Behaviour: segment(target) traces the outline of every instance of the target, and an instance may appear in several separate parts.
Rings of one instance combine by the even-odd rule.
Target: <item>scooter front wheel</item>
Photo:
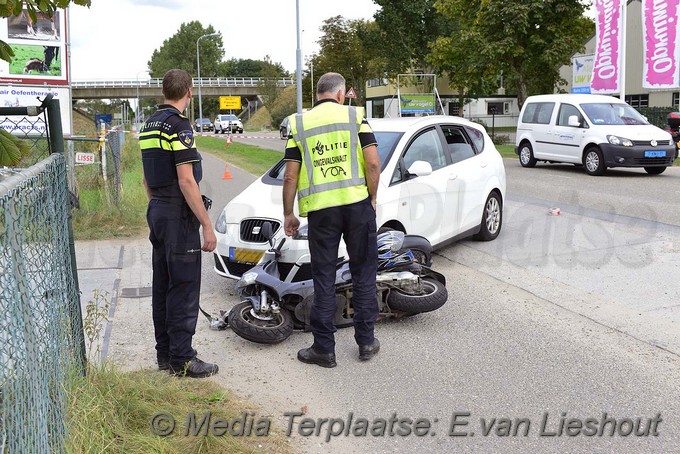
[[[287,310],[281,309],[279,313],[273,313],[266,316],[260,315],[255,313],[250,302],[242,302],[233,307],[229,314],[228,319],[229,325],[237,335],[253,342],[267,344],[273,344],[281,342],[288,338],[293,331],[293,318]]]

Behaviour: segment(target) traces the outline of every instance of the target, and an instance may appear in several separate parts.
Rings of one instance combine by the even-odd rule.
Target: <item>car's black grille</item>
[[[252,219],[246,219],[241,222],[240,227],[240,239],[245,242],[264,243],[268,240],[261,234],[261,228],[265,222],[269,222],[272,227],[272,232],[276,232],[280,228],[280,223],[276,221],[265,219],[259,219],[256,218]],[[253,233],[254,229],[258,233]]]
[[[672,157],[659,157],[657,158],[635,158],[634,160],[635,164],[643,166],[656,165],[672,165],[673,159]]]
[[[254,265],[234,262],[231,262],[228,257],[222,256],[223,261],[224,261],[227,268],[227,272],[232,275],[240,277],[246,272],[254,267]],[[218,259],[216,254],[213,253],[215,262],[216,269],[223,272],[225,271],[222,267],[221,263]]]
[[[633,141],[634,146],[652,146],[649,140],[646,141]],[[659,140],[661,141],[657,141],[657,145],[655,146],[667,146],[671,144],[671,141],[667,140]]]

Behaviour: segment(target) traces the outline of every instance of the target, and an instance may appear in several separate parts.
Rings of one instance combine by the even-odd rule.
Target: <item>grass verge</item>
[[[68,433],[65,452],[79,453],[102,452],[128,454],[157,452],[168,453],[253,453],[264,452],[289,453],[292,449],[282,429],[274,426],[275,420],[272,415],[266,415],[236,399],[228,392],[209,380],[179,379],[162,372],[150,371],[122,372],[110,364],[90,367],[86,378],[78,375],[72,377],[68,384],[69,403],[67,411]],[[156,435],[152,429],[154,415],[162,414],[174,417],[174,430],[167,436]],[[229,430],[242,428],[240,423],[232,424],[239,420],[245,420],[246,430],[252,420],[250,433],[244,431],[242,436],[231,435]],[[163,424],[162,416],[155,419],[160,429],[168,429],[167,419]],[[195,424],[186,432],[190,414],[195,414]],[[200,425],[203,417],[208,413],[211,424]],[[228,426],[225,434],[215,428]],[[269,421],[269,430],[265,433],[266,424],[262,421]]]
[[[196,138],[196,144],[198,149],[202,152],[208,152],[234,165],[255,175],[261,175],[282,158],[282,153],[236,142],[232,142],[229,147],[225,147],[226,141],[221,138],[202,136]]]

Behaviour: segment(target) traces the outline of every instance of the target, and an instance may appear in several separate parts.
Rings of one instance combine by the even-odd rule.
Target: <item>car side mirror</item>
[[[574,127],[580,127],[581,125],[581,123],[578,116],[576,115],[570,115],[568,119],[568,125]]]
[[[429,162],[419,160],[412,163],[411,165],[407,170],[409,174],[419,176],[429,176],[432,172],[432,168]]]

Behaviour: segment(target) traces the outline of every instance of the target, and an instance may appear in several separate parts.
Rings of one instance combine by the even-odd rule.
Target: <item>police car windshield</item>
[[[649,123],[632,107],[627,104],[619,103],[584,103],[579,104],[594,125],[645,125]]]

